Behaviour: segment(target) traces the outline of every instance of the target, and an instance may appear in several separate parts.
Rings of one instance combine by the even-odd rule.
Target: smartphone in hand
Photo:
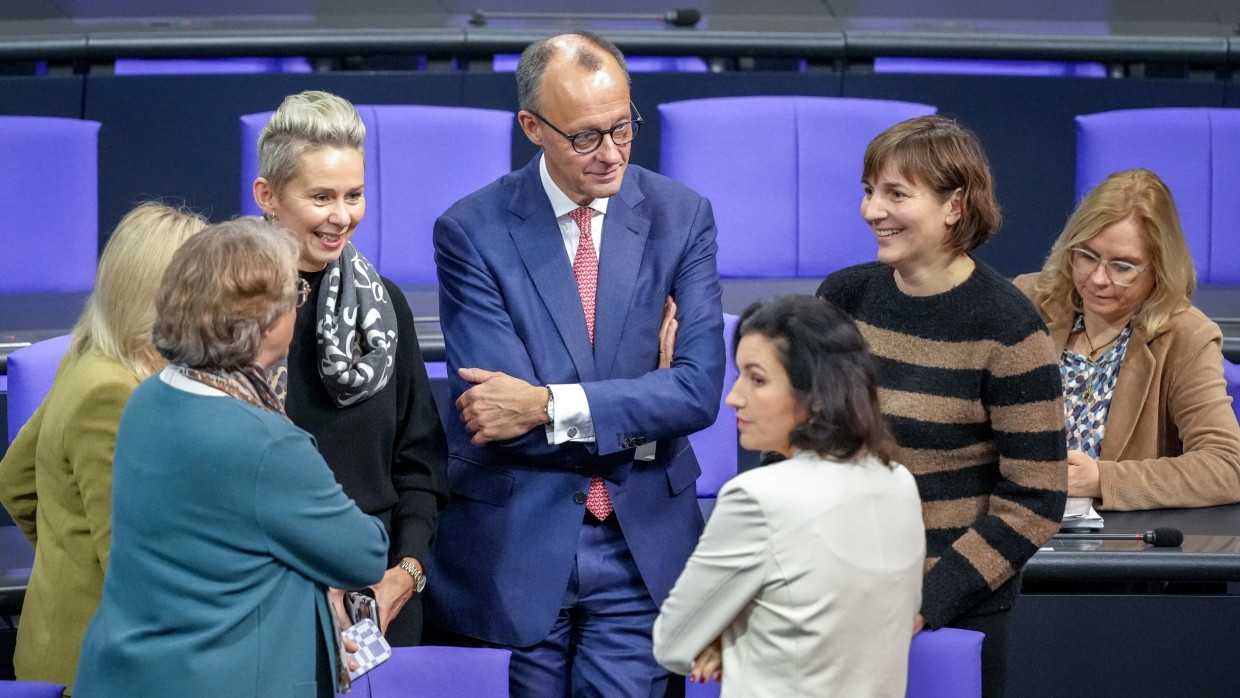
[[[342,636],[359,646],[359,650],[349,656],[357,664],[357,669],[349,669],[350,680],[355,680],[375,667],[389,659],[392,653],[391,647],[381,633],[378,625],[369,618],[364,618],[342,632]]]
[[[344,601],[345,611],[351,623],[355,624],[364,619],[371,619],[377,627],[381,627],[377,602],[371,589],[355,590],[345,592]]]

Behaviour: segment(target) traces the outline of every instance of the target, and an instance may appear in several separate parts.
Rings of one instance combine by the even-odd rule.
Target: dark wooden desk
[[[1144,512],[1103,512],[1105,533],[1136,534],[1162,527],[1175,527],[1185,534],[1184,542],[1179,548],[1157,548],[1138,541],[1101,541],[1053,539],[1026,565],[1024,579],[1027,583],[1080,581],[1153,582],[1240,582],[1240,504],[1197,509],[1159,510]]]
[[[1140,533],[1160,527],[1176,527],[1186,535],[1180,548],[1154,548],[1135,541],[1051,541],[1025,567],[1025,589],[1013,614],[1009,640],[1008,697],[1020,698],[1062,695],[1095,698],[1141,698],[1147,696],[1240,696],[1240,674],[1234,671],[1235,649],[1240,646],[1240,564],[1240,505],[1196,509],[1141,512],[1103,512],[1106,533]],[[1097,582],[1110,583],[1088,592],[1030,593],[1047,582]],[[1161,582],[1204,582],[1213,584],[1165,584]],[[1135,587],[1149,593],[1130,593]]]

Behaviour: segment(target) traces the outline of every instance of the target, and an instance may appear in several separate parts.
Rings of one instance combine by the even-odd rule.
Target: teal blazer
[[[101,602],[84,638],[74,695],[80,698],[99,696],[333,696],[330,642],[334,642],[324,587],[359,588],[379,581],[386,569],[388,538],[379,520],[363,514],[343,492],[308,434],[282,418],[227,396],[195,394],[172,388],[155,375],[135,389],[121,417],[113,462],[113,516],[111,553]]]

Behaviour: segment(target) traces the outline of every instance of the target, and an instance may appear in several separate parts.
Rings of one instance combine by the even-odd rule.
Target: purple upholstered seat
[[[390,658],[354,684],[351,693],[339,695],[351,698],[403,698],[407,696],[433,696],[439,698],[497,698],[509,696],[508,675],[510,651],[499,649],[422,646],[394,648]]]
[[[1153,171],[1166,182],[1176,200],[1179,214],[1201,283],[1240,284],[1240,255],[1236,252],[1240,239],[1240,209],[1234,204],[1240,189],[1240,109],[1188,108],[1159,108],[1115,111],[1078,116],[1076,186],[1078,199],[1114,171],[1142,167]]]
[[[984,634],[975,631],[952,628],[942,628],[934,631],[924,630],[915,635],[911,644],[906,694],[907,698],[979,698],[981,694],[981,651]]]
[[[788,278],[822,277],[845,266],[874,259],[877,245],[859,213],[862,163],[865,147],[878,133],[905,119],[937,112],[934,106],[905,102],[862,99],[782,96],[717,98],[659,104],[662,134],[660,171],[711,199],[719,232],[718,264],[721,277]]]
[[[97,147],[100,122],[60,118],[7,116],[0,118],[0,187],[10,205],[10,214],[0,238],[4,243],[4,251],[0,256],[0,293],[64,293],[88,291],[93,286],[98,253],[98,222]]]
[[[947,74],[1040,77],[1072,77],[1105,78],[1107,74],[1104,64],[1093,62],[1069,62],[1053,61],[935,58],[907,57],[875,57],[873,65],[875,73]]]
[[[738,375],[733,356],[733,335],[740,317],[724,312],[725,372],[718,416],[715,422],[704,430],[690,435],[689,439],[702,472],[697,481],[696,488],[700,504],[707,515],[713,507],[714,500],[723,484],[738,473],[738,439],[735,410],[724,403]]]
[[[12,442],[20,429],[30,418],[51,389],[57,368],[69,346],[70,334],[35,343],[14,352],[7,357],[8,390],[7,397],[8,443]]]
[[[1226,380],[1228,394],[1232,399],[1232,410],[1240,421],[1240,365],[1233,363],[1225,358],[1223,362],[1225,380]]]
[[[114,63],[114,75],[181,75],[206,74],[308,73],[314,72],[306,57],[227,57],[225,58],[184,58],[162,59],[117,58]]]
[[[0,680],[0,698],[61,698],[66,687],[59,684],[37,681],[20,681]]]
[[[514,114],[504,111],[457,107],[397,105],[356,105],[367,128],[366,157],[366,215],[354,234],[353,243],[386,276],[399,284],[437,284],[431,237],[434,221],[453,203],[511,170],[511,140]],[[260,132],[271,116],[270,112],[241,116],[242,144],[241,199],[243,213],[254,215],[261,213],[252,197],[252,184],[258,174],[257,145]]]

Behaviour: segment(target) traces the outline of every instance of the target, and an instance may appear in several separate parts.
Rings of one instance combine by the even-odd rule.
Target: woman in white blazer
[[[925,542],[920,499],[912,475],[894,460],[897,448],[879,409],[873,361],[855,324],[830,302],[808,296],[790,296],[752,305],[741,317],[735,342],[739,376],[726,401],[736,410],[740,442],[745,448],[783,454],[784,461],[743,473],[724,486],[698,545],[663,606],[654,627],[654,653],[660,664],[695,681],[722,680],[722,696],[904,696],[909,646],[920,601]]]

